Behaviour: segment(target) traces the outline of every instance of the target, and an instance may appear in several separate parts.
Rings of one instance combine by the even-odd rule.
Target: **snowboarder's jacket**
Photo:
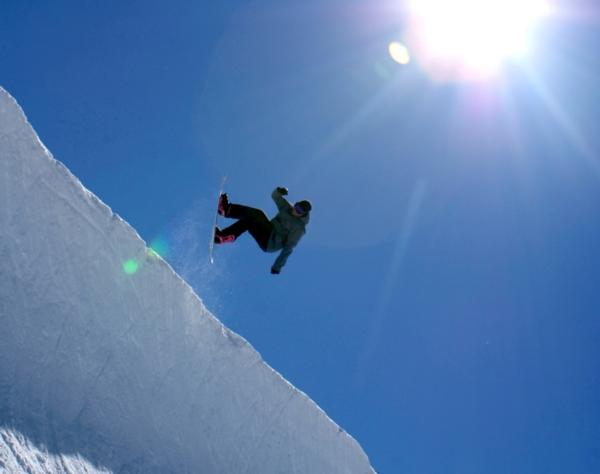
[[[266,247],[265,251],[270,252],[275,252],[281,249],[281,252],[275,261],[272,267],[273,270],[279,272],[286,262],[295,247],[305,233],[305,228],[309,221],[309,213],[299,216],[293,214],[293,207],[276,188],[271,195],[279,211],[278,213],[271,221],[273,229]]]

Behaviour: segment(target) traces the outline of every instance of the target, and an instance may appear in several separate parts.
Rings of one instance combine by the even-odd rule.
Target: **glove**
[[[288,195],[288,189],[284,187],[277,187],[276,189],[280,195],[284,196]]]
[[[276,268],[271,268],[271,274],[276,275],[280,274],[280,270],[274,269]]]

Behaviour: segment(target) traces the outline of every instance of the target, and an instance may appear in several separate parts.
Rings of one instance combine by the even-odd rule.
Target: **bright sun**
[[[433,75],[441,79],[486,77],[495,73],[505,59],[526,56],[531,46],[532,34],[538,20],[549,13],[550,8],[547,0],[409,0],[409,10],[411,21],[408,37],[417,60],[423,64]]]

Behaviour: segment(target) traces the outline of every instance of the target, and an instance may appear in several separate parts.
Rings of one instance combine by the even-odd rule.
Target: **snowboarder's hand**
[[[284,187],[276,187],[277,190],[280,195],[284,196],[288,195],[288,189]]]
[[[280,274],[280,270],[274,269],[276,268],[271,268],[271,274],[276,275]]]

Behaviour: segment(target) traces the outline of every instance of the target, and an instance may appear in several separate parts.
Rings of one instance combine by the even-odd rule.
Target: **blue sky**
[[[313,399],[361,443],[376,470],[383,473],[600,473],[600,140],[597,131],[600,118],[600,14],[591,0],[559,4],[558,12],[540,28],[535,54],[527,61],[508,63],[493,80],[462,83],[433,81],[416,62],[402,68],[387,55],[388,42],[402,39],[407,27],[401,1],[182,1],[77,1],[29,2],[5,0],[0,7],[0,84],[18,100],[45,144],[83,183],[136,228],[186,278],[216,315],[253,344],[267,362]],[[207,243],[216,193],[222,174],[227,174],[230,199],[275,212],[269,194],[276,185],[288,185],[291,199],[310,198],[315,208],[307,235],[278,278],[268,274],[274,255],[263,255],[249,238],[216,250],[215,266],[206,265]]]

